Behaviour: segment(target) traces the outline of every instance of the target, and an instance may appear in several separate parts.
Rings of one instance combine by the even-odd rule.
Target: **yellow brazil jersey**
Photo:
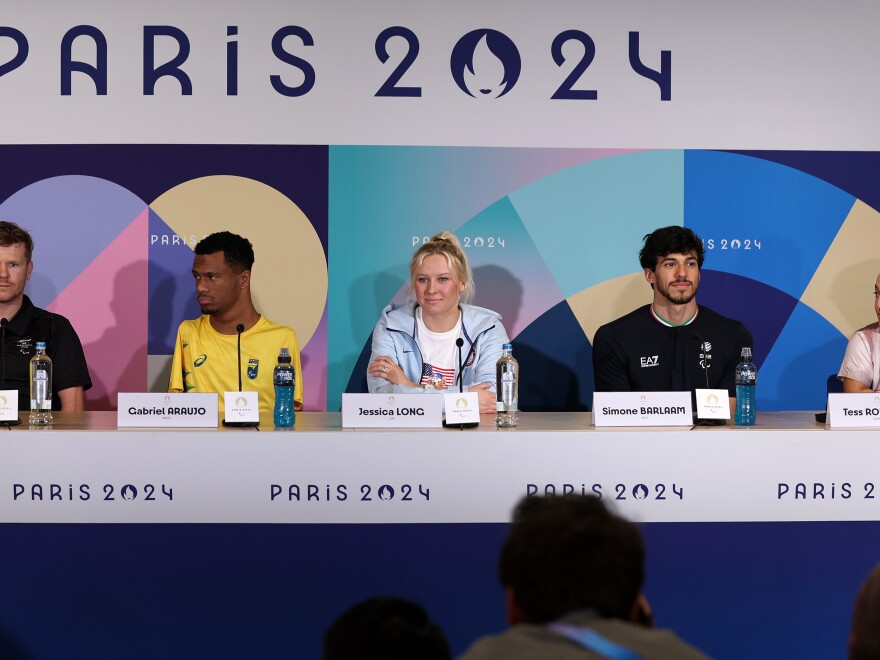
[[[214,330],[207,314],[197,319],[184,321],[179,326],[172,363],[169,392],[218,392],[221,419],[224,414],[223,391],[238,391],[237,348],[237,335],[223,335]],[[255,325],[241,335],[241,359],[242,391],[258,391],[261,422],[271,421],[274,407],[274,392],[273,373],[281,348],[288,347],[296,375],[294,398],[297,411],[302,407],[303,395],[302,375],[298,345],[294,330],[261,317]]]

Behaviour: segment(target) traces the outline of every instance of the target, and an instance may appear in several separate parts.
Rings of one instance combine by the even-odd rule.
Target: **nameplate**
[[[454,393],[444,392],[444,398],[445,418],[447,426],[459,424],[479,424],[480,420],[479,399],[477,392]]]
[[[595,392],[593,400],[593,420],[595,426],[693,426],[691,395],[691,392]]]
[[[18,390],[0,390],[0,421],[11,421],[19,419],[18,402]]]
[[[833,428],[860,427],[880,427],[880,393],[833,393],[828,395],[828,415],[829,425]]]
[[[225,422],[233,424],[250,423],[259,423],[260,419],[259,414],[259,408],[258,393],[254,391],[237,391],[235,392],[224,392]]]
[[[442,426],[442,418],[444,399],[439,392],[420,394],[378,394],[346,393],[342,394],[342,428],[438,428]]]
[[[117,427],[125,428],[218,428],[218,393],[125,393],[119,392],[117,402]]]
[[[713,419],[730,420],[730,415],[729,392],[724,389],[695,389],[696,405],[696,413],[698,419]]]

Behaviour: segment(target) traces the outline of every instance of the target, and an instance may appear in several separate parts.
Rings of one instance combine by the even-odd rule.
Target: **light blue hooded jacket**
[[[495,392],[496,378],[496,363],[502,352],[503,344],[510,341],[501,321],[501,316],[495,312],[481,307],[460,303],[462,314],[461,338],[465,341],[462,350],[464,366],[464,389],[480,383],[488,383]],[[415,302],[403,303],[393,303],[384,309],[372,335],[372,349],[369,365],[379,356],[387,356],[396,361],[411,382],[417,383],[421,380],[423,357],[415,337],[416,333]],[[420,393],[426,390],[393,384],[380,377],[374,377],[367,375],[369,393]],[[454,391],[458,389],[458,367],[456,363]]]

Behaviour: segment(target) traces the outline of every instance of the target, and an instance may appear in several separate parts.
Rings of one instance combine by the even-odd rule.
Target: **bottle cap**
[[[283,346],[280,350],[278,361],[280,363],[291,363],[291,357],[289,353],[289,349]]]
[[[743,347],[741,352],[741,356],[744,358],[749,358],[749,360],[752,356],[752,349],[749,347]]]
[[[37,343],[36,341],[36,349],[41,349],[45,350],[46,346],[46,343],[42,341],[38,341]]]
[[[512,344],[510,343],[507,343],[503,344],[503,350],[512,350]]]

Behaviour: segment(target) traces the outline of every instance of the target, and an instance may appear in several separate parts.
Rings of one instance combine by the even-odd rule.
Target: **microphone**
[[[695,331],[692,337],[697,340],[702,354],[701,362],[705,375],[706,389],[710,389],[709,385],[708,366],[706,355],[706,343],[700,333]],[[698,417],[697,425],[706,426],[721,426],[725,424],[725,421],[721,419],[702,419]]]
[[[7,318],[5,317],[0,318],[0,344],[2,344],[3,351],[0,355],[0,384],[5,390],[5,348],[6,330],[9,322]]]
[[[456,339],[456,343],[458,358],[458,372],[459,385],[460,393],[463,393],[463,371],[462,348],[465,341],[460,337]],[[459,429],[463,431],[465,427],[463,423],[459,425]]]
[[[456,344],[458,356],[458,368],[459,374],[458,374],[460,390],[460,393],[463,393],[463,372],[462,349],[464,342],[464,340],[460,337],[456,339]]]
[[[705,356],[706,350],[706,343],[702,337],[699,332],[694,332],[693,338],[698,341],[700,345],[700,349],[703,355],[702,356],[701,364],[703,368],[705,376],[706,385],[706,389],[710,389],[709,387],[708,366],[707,361]]]
[[[240,323],[236,326],[237,338],[238,382],[238,391],[242,392],[242,380],[241,357],[241,336],[245,329],[244,325]],[[259,427],[259,422],[237,421],[226,421],[224,418],[223,423],[224,426],[233,427]]]
[[[241,335],[244,330],[244,325],[240,323],[236,326],[237,336],[237,347],[238,369],[238,391],[242,391],[242,384],[241,361]]]
[[[6,389],[5,372],[5,358],[6,332],[9,322],[7,318],[0,318],[0,389]],[[22,423],[20,419],[13,419],[15,420],[0,421],[0,426],[7,427],[16,426]]]
[[[463,376],[463,369],[462,348],[464,344],[464,340],[460,337],[455,341],[458,355],[458,370],[459,390],[462,395],[464,393]],[[463,422],[456,425],[448,425],[451,426],[458,426],[462,431],[466,428],[472,428],[478,425],[476,422],[464,423]],[[447,423],[445,419],[442,426],[447,427]]]

